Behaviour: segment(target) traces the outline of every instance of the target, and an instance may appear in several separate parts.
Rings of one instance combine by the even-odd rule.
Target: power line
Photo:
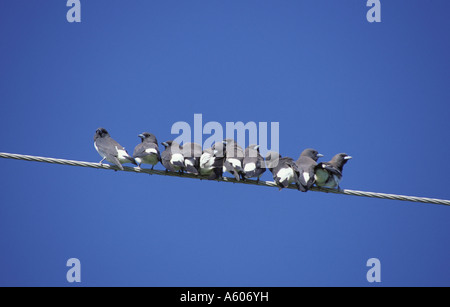
[[[403,201],[417,202],[450,206],[450,200],[446,200],[430,198],[381,193],[360,191],[343,189],[340,190],[316,187],[311,187],[311,191],[339,194],[375,198],[387,199]],[[121,171],[118,167],[113,165],[71,160],[26,155],[6,153],[0,153],[0,158],[21,160],[73,166],[86,167],[100,169],[107,169],[117,171]],[[136,167],[129,167],[125,166],[123,171],[130,172],[154,175],[172,176],[174,177],[196,179],[205,179],[195,175],[183,173],[183,174],[158,170],[145,169]],[[237,179],[225,177],[227,178],[217,180],[223,182],[229,182],[242,184],[246,184],[270,187],[277,187],[276,183],[271,181],[261,181],[257,182],[256,180],[237,181]],[[288,189],[296,189],[295,185],[290,185]]]

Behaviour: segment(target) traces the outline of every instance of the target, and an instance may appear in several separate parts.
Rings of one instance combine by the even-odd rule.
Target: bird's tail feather
[[[186,166],[185,167],[185,171],[188,173],[196,175],[199,175],[199,173],[197,169],[194,166],[188,165]]]
[[[176,166],[183,168],[185,167],[185,164],[181,161],[175,161],[174,160],[173,165]]]
[[[111,160],[112,161],[108,160],[109,161],[115,165],[118,167],[120,168],[118,169],[124,170],[123,166],[122,165],[117,157],[112,157]]]
[[[136,158],[134,158],[130,156],[126,156],[126,160],[127,158],[130,162],[131,163],[135,165],[138,165],[135,159]]]

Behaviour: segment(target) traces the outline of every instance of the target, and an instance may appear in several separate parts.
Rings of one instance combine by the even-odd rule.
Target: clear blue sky
[[[138,134],[146,130],[155,134],[160,142],[176,137],[170,134],[171,125],[179,120],[193,123],[194,113],[202,113],[204,121],[280,122],[280,153],[296,158],[304,148],[315,147],[328,159],[342,151],[354,156],[345,168],[341,188],[449,199],[450,65],[450,1],[381,1],[382,23],[371,24],[366,21],[366,1],[272,1],[241,0],[137,1],[81,1],[81,24],[66,22],[66,1],[0,1],[0,151],[97,162],[101,159],[93,147],[93,134],[102,125],[130,152],[139,141]],[[0,286],[74,286],[66,281],[68,258],[81,259],[82,286],[136,285],[151,286],[375,286],[366,281],[367,259],[380,258],[382,286],[450,285],[450,207],[288,190],[154,176],[0,159]]]

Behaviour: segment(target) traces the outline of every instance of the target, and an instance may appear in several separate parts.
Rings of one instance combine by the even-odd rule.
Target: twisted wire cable
[[[343,189],[333,189],[317,187],[312,187],[310,191],[348,195],[375,198],[414,202],[444,205],[450,206],[450,200],[411,196],[362,191]],[[99,169],[107,169],[116,171],[120,171],[119,167],[112,165],[88,162],[35,156],[0,152],[0,158],[21,160],[73,166],[94,168]],[[129,167],[125,166],[123,171],[130,172],[141,173],[153,175],[157,175],[170,176],[182,178],[200,179],[201,180],[205,178],[190,174],[147,169],[136,167]],[[272,187],[277,187],[276,183],[271,181],[260,181],[252,180],[238,181],[233,178],[223,177],[225,178],[217,180],[217,181]],[[296,189],[295,185],[290,185],[288,189]]]

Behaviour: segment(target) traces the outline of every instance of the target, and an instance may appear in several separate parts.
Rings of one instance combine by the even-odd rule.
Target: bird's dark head
[[[96,138],[101,138],[109,135],[108,131],[104,128],[98,128],[96,131],[95,135],[94,136],[94,140],[98,139]]]
[[[144,132],[138,135],[141,139],[143,143],[144,141],[153,143],[157,144],[157,140],[155,136],[151,133],[147,132]]]
[[[316,161],[321,157],[323,157],[324,156],[317,151],[317,150],[310,148],[306,149],[301,153],[301,156],[304,156],[309,157],[315,161]]]
[[[266,160],[271,161],[273,161],[281,158],[282,156],[278,153],[273,151],[269,151],[271,152],[268,152],[266,156]]]
[[[338,153],[340,154],[335,155],[330,162],[333,162],[337,167],[342,168],[348,161],[348,160],[352,159],[352,157],[345,153]]]
[[[226,145],[232,145],[237,142],[234,141],[236,140],[234,140],[230,138],[227,138],[223,140],[222,143]]]
[[[346,162],[350,159],[351,159],[353,158],[349,155],[345,153],[341,153],[337,155],[337,158],[340,160],[344,160]]]
[[[173,142],[171,139],[170,141],[166,141],[161,143],[165,148],[170,147],[172,146]]]
[[[251,144],[253,145],[249,145],[249,148],[253,150],[255,150],[259,152],[259,149],[260,145]]]
[[[260,154],[259,147],[261,146],[253,144],[247,147],[245,151],[245,156],[247,157],[256,158]]]
[[[211,148],[214,155],[214,156],[222,158],[222,157],[226,157],[227,153],[226,151],[227,149],[227,143],[225,140],[221,142],[216,142]]]
[[[212,147],[213,152],[216,157],[225,157],[226,153],[226,148],[227,144],[226,141],[222,141],[224,142],[219,142],[215,143]]]
[[[170,141],[166,141],[161,143],[161,144],[166,147],[164,148],[168,148],[170,147],[172,149],[181,149],[182,147],[181,148],[180,144],[173,140],[168,140]]]

